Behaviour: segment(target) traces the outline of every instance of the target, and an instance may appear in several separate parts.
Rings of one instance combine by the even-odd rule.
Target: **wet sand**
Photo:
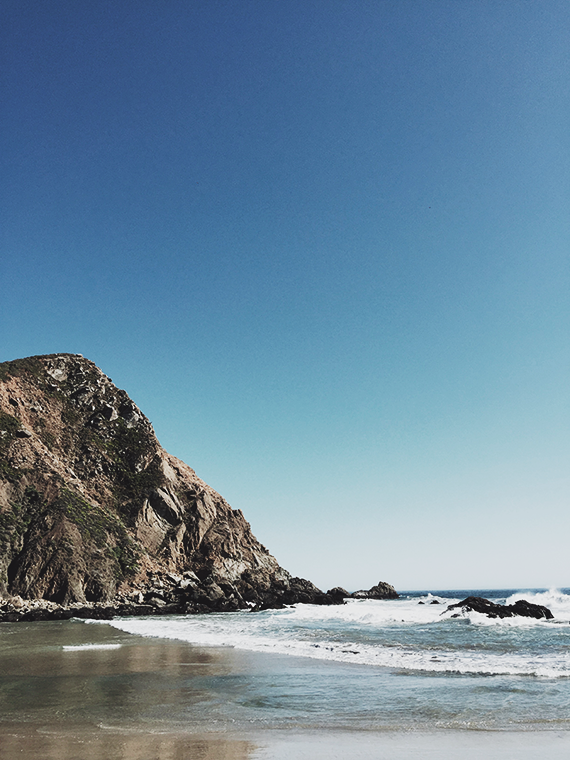
[[[336,724],[332,715],[324,725],[321,714],[312,717],[301,708],[295,713],[297,679],[290,679],[289,710],[277,709],[270,699],[262,700],[252,687],[258,678],[271,685],[272,667],[306,669],[308,662],[240,652],[235,650],[194,647],[181,642],[133,637],[104,625],[68,621],[59,623],[0,624],[0,757],[4,760],[19,758],[26,760],[241,760],[322,760],[336,758],[356,760],[409,760],[422,758],[508,760],[561,760],[570,757],[570,734],[553,730],[525,732],[513,731],[397,730],[351,730]]]
[[[512,732],[441,732],[427,733],[373,732],[369,733],[325,731],[314,732],[276,731],[256,732],[248,738],[213,734],[124,732],[100,730],[96,731],[83,728],[54,730],[30,724],[21,727],[0,728],[0,756],[5,760],[20,758],[24,760],[140,760],[460,760],[539,760],[566,760],[570,755],[570,736],[550,732],[538,733]]]

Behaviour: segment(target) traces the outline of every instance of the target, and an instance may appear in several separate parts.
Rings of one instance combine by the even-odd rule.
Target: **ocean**
[[[210,758],[361,757],[365,758],[470,757],[469,751],[502,758],[566,757],[570,751],[570,589],[554,590],[476,590],[403,593],[398,600],[350,600],[346,605],[326,607],[299,605],[281,610],[85,621],[3,624],[0,629],[0,753],[4,756],[56,758],[74,756],[72,743],[81,741],[81,758]],[[522,618],[491,619],[474,612],[452,617],[446,606],[472,594],[508,604],[522,598],[551,608],[555,618],[551,621]],[[189,748],[190,737],[205,737],[209,752]],[[105,750],[105,736],[115,737]],[[67,741],[68,755],[61,754]]]
[[[242,697],[233,692],[234,719],[283,726],[303,716],[302,723],[318,727],[333,725],[359,729],[390,728],[420,729],[429,728],[549,730],[570,728],[570,596],[567,589],[559,591],[472,590],[404,593],[399,600],[350,600],[346,605],[325,607],[305,605],[256,613],[240,612],[185,617],[116,619],[111,625],[130,634],[175,639],[206,647],[230,647],[243,651],[294,657],[298,664],[293,675],[287,670],[281,682],[272,674],[268,681],[258,676],[247,684]],[[521,598],[549,607],[555,616],[552,621],[523,618],[491,619],[474,611],[454,618],[446,607],[472,594],[510,605]],[[318,666],[336,664],[335,670]]]

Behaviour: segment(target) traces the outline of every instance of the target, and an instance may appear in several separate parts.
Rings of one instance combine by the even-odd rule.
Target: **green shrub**
[[[45,379],[45,369],[41,361],[35,357],[26,357],[28,358],[19,359],[7,362],[0,363],[0,381],[5,382],[10,376],[17,377],[24,375],[22,374],[28,373],[39,379]]]

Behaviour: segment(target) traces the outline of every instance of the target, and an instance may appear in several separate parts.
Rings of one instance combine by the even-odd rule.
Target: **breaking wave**
[[[520,599],[550,607],[555,617],[552,621],[521,618],[491,619],[477,612],[447,611],[447,606],[464,598],[431,594],[406,596],[397,600],[349,600],[346,605],[325,607],[301,604],[282,610],[164,617],[120,618],[111,621],[111,625],[120,630],[137,635],[181,640],[195,645],[213,647],[232,647],[244,650],[387,668],[400,671],[489,675],[504,675],[558,678],[570,677],[570,596],[560,591],[513,592],[499,600],[511,604]]]

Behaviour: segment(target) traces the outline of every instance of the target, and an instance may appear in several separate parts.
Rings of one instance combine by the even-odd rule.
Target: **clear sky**
[[[250,520],[254,533],[289,571],[325,587],[367,588],[381,579],[403,589],[570,586],[569,380],[570,372],[570,4],[565,0],[120,0],[4,0],[0,12],[1,140],[0,361],[53,352],[79,352],[93,361],[134,399],[151,420],[163,446],[190,465]]]

